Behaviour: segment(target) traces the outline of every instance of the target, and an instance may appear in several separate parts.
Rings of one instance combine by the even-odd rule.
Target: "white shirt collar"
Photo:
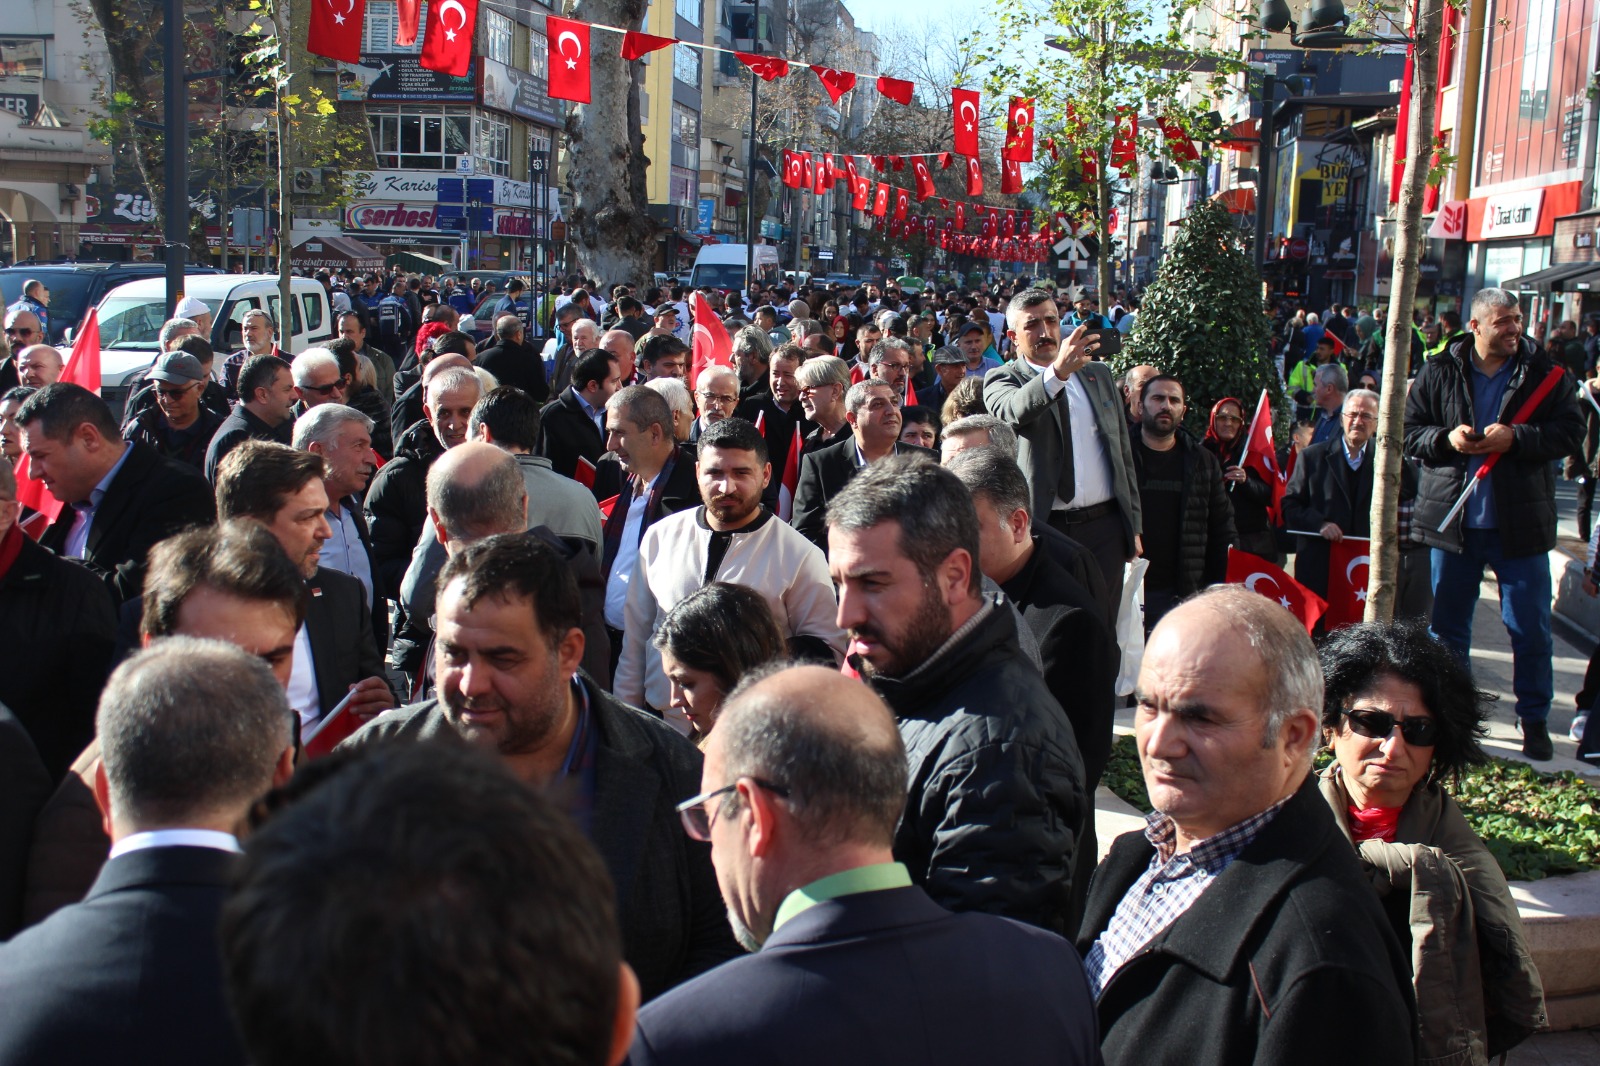
[[[243,853],[235,835],[219,831],[199,829],[165,829],[135,833],[121,839],[112,846],[109,857],[113,859],[132,852],[151,848],[177,846],[204,847],[234,853]]]

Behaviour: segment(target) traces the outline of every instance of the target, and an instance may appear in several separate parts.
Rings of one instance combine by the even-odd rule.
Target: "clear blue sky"
[[[878,33],[895,22],[907,26],[929,18],[940,18],[948,14],[962,13],[964,18],[977,14],[987,7],[987,0],[918,0],[914,4],[904,0],[844,0],[844,4],[854,17],[858,27]]]

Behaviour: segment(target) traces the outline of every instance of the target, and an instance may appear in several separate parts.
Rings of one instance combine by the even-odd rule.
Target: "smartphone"
[[[1102,361],[1108,357],[1120,353],[1122,346],[1122,334],[1114,328],[1091,331],[1085,335],[1085,339],[1099,345],[1089,354],[1095,361]]]
[[[1483,431],[1472,430],[1465,434],[1464,435],[1465,439],[1472,441],[1480,441],[1484,439],[1485,435]]]

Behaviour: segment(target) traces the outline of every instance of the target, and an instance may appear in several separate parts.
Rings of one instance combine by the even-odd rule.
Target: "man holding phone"
[[[1089,548],[1096,556],[1109,587],[1119,599],[1124,563],[1141,553],[1141,506],[1123,400],[1109,368],[1100,359],[1120,348],[1121,336],[1107,323],[1099,328],[1079,324],[1063,342],[1058,307],[1049,292],[1034,287],[1017,294],[1007,306],[1008,335],[1019,357],[985,377],[984,399],[990,413],[1015,427],[1019,440],[1018,461],[1030,485],[1035,515],[1047,516],[1048,524]]]

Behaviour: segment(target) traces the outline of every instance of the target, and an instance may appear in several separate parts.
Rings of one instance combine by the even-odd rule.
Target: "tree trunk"
[[[575,107],[566,124],[571,157],[566,181],[574,200],[569,225],[580,272],[605,284],[617,282],[646,283],[652,277],[657,224],[649,217],[639,80],[634,67],[612,49],[603,48],[592,56],[592,103]],[[569,16],[592,23],[639,28],[646,11],[644,0],[580,0]],[[670,146],[663,144],[661,166],[669,166]],[[672,52],[659,52],[655,62],[672,62]],[[669,99],[653,102],[656,109],[671,107]]]
[[[1433,148],[1437,81],[1437,53],[1442,25],[1442,0],[1417,0],[1412,29],[1414,41],[1406,159],[1400,188],[1378,428],[1375,477],[1370,519],[1372,538],[1370,547],[1369,592],[1365,610],[1366,621],[1390,621],[1394,615],[1399,575],[1399,549],[1397,525],[1404,424],[1404,410],[1412,337],[1412,312],[1424,239],[1422,231],[1422,207]]]
[[[1099,305],[1106,311],[1110,309],[1112,286],[1112,254],[1110,226],[1111,196],[1109,176],[1104,158],[1097,158],[1096,206],[1099,246],[1097,261],[1097,280]],[[1096,156],[1100,157],[1101,153],[1096,149]]]

